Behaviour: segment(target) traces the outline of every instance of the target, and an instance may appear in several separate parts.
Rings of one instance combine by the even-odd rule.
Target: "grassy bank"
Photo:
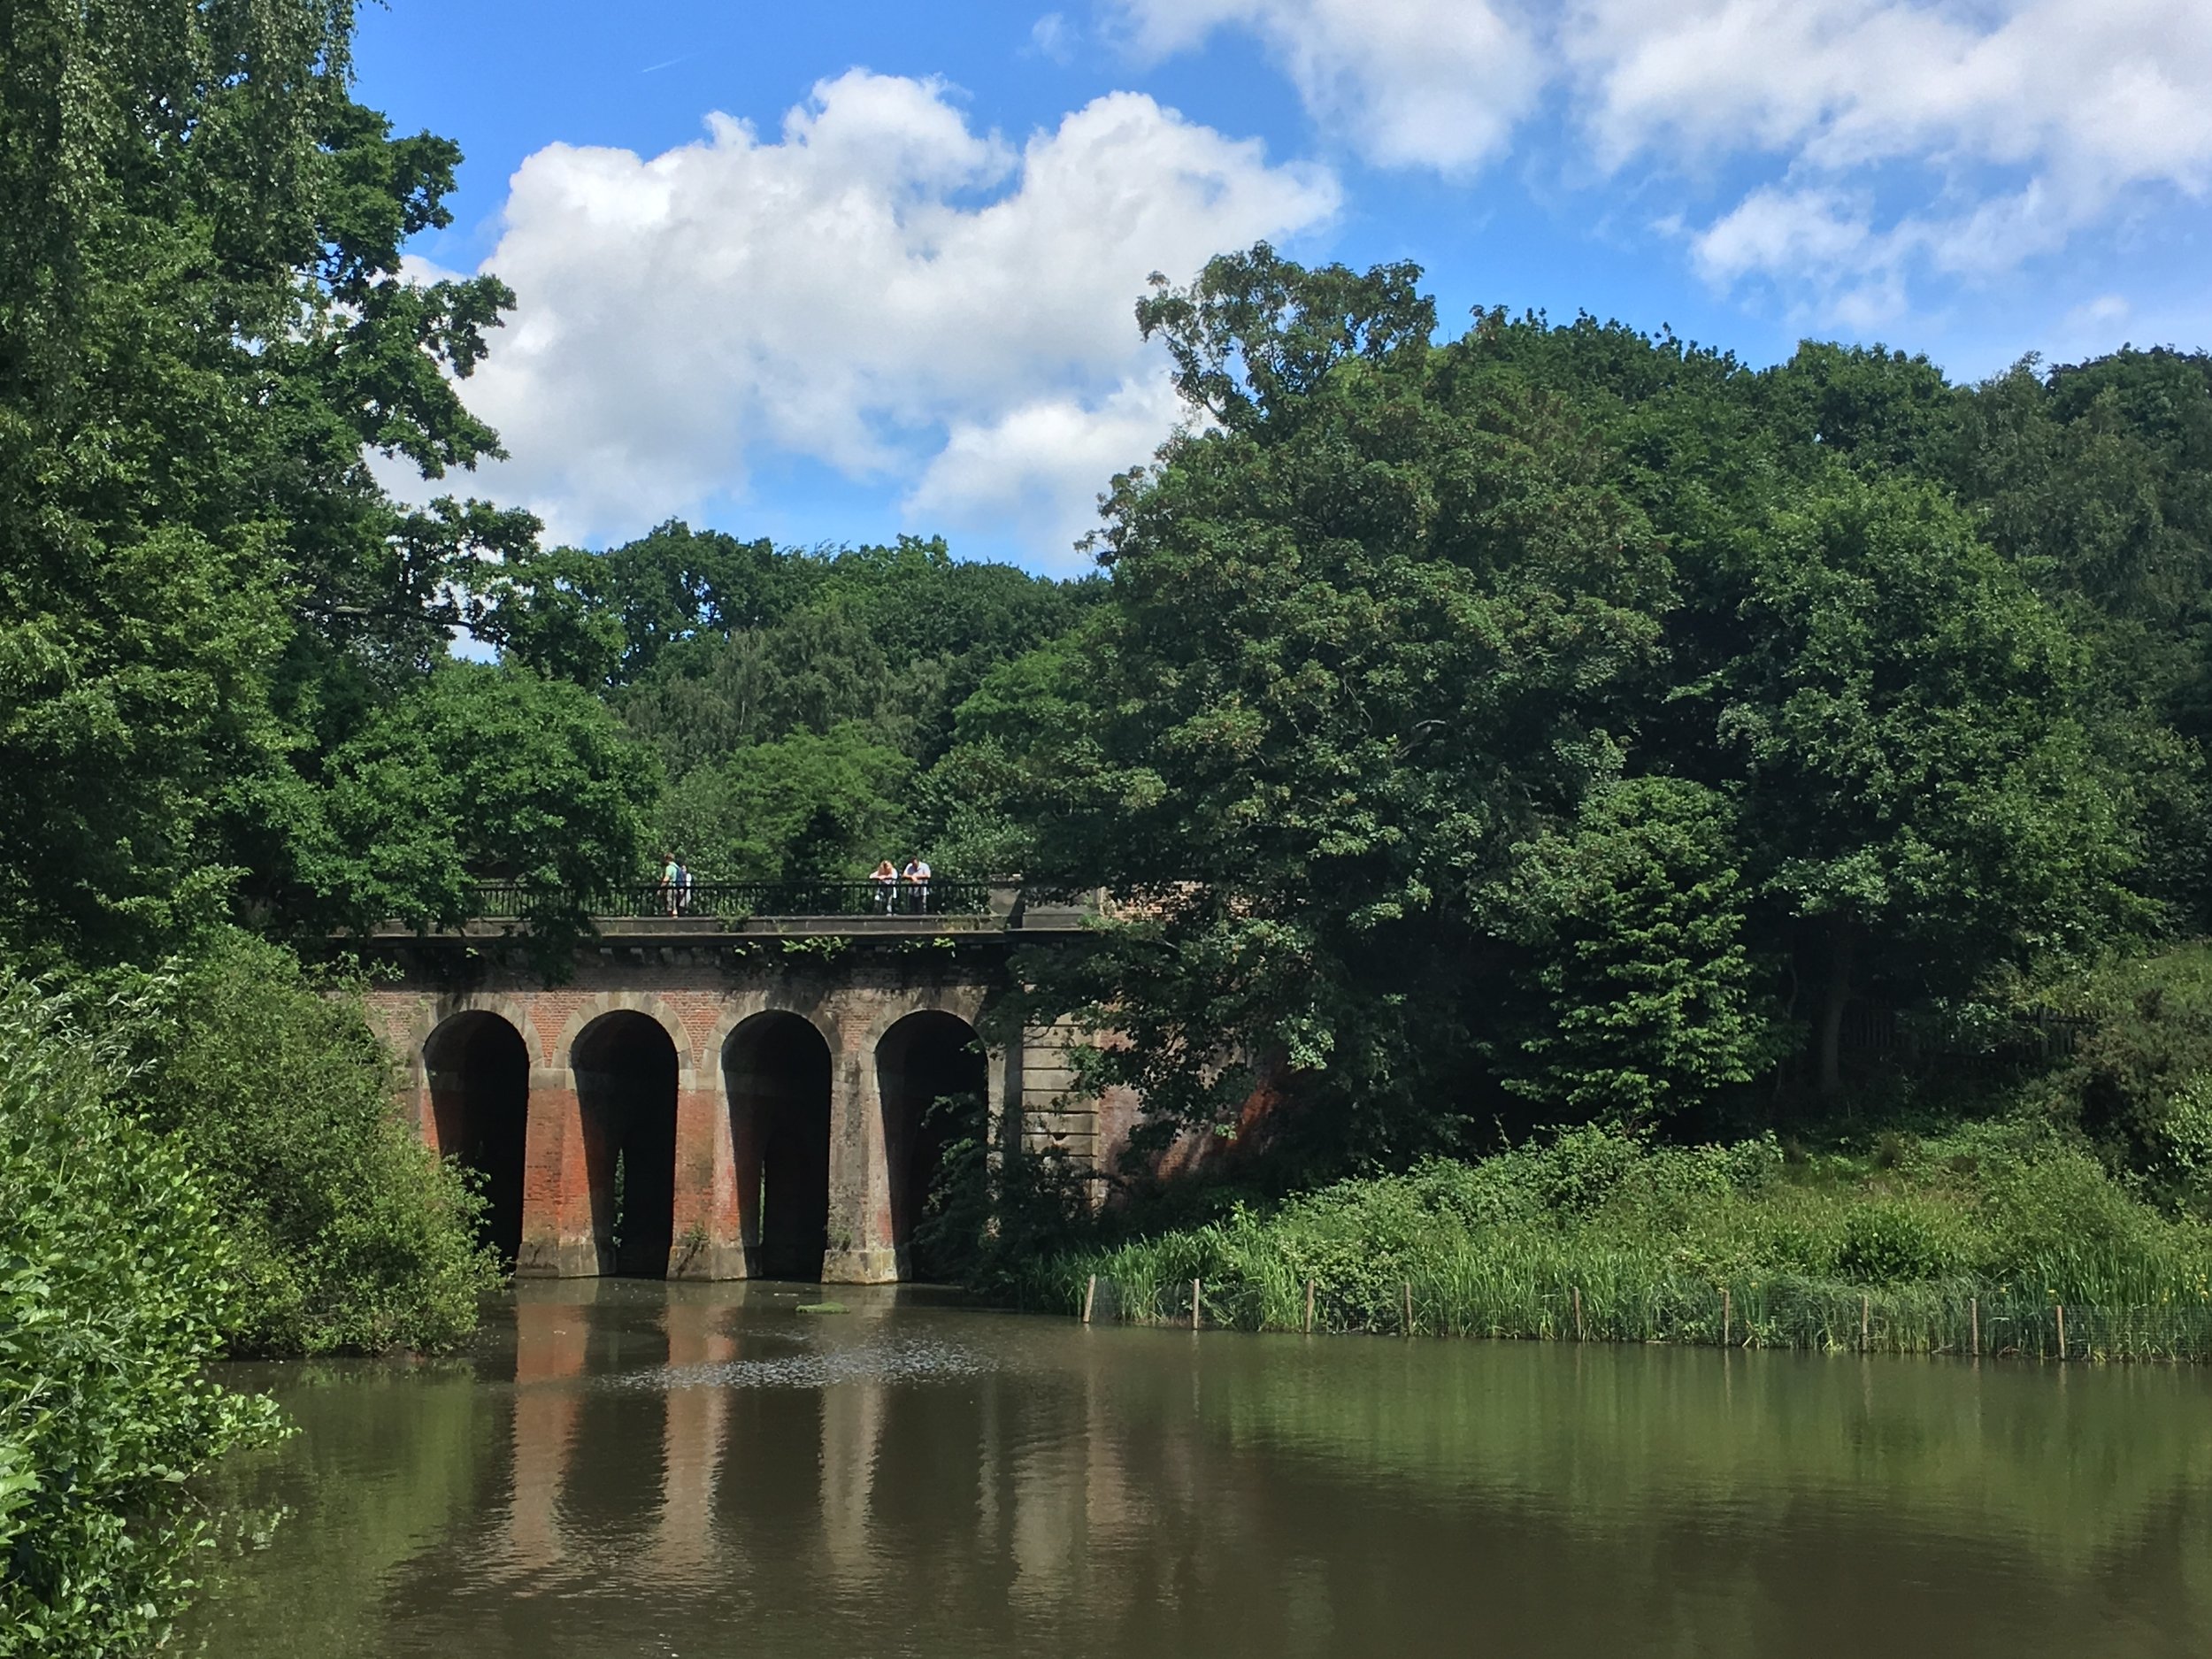
[[[1977,1125],[1927,1141],[1889,1134],[1862,1154],[1789,1155],[1770,1138],[1723,1148],[1654,1148],[1594,1128],[1471,1164],[1432,1162],[1405,1174],[1349,1179],[1264,1210],[1240,1207],[1210,1224],[1054,1257],[1024,1287],[1042,1304],[1079,1311],[1096,1276],[1096,1317],[1187,1324],[1195,1279],[1204,1323],[1247,1330],[1297,1331],[1316,1331],[1737,1345],[1769,1348],[2154,1360],[2212,1360],[2212,1230],[2141,1204],[2083,1152],[2026,1127]]]

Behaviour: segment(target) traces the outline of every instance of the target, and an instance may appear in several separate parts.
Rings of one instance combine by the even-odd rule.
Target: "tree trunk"
[[[1839,913],[1832,918],[1829,929],[1831,972],[1822,1009],[1818,1037],[1818,1092],[1824,1101],[1833,1101],[1844,1092],[1839,1064],[1840,1033],[1844,1012],[1850,997],[1855,926],[1849,915]]]

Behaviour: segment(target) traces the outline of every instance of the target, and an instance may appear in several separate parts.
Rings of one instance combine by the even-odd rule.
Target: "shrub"
[[[2052,1148],[2031,1158],[2005,1160],[1986,1171],[1975,1218],[1986,1240],[1983,1270],[1993,1276],[2011,1280],[2029,1276],[2042,1264],[2091,1255],[2139,1252],[2158,1229],[2156,1218],[2131,1199],[2096,1160],[2073,1148]]]
[[[1847,1276],[1872,1284],[1932,1279],[1948,1268],[1948,1254],[1935,1227],[1914,1210],[1898,1202],[1878,1202],[1855,1206],[1846,1216],[1835,1265]]]
[[[2196,1073],[2170,1094],[2158,1119],[2150,1126],[2148,1174],[2182,1209],[2199,1216],[2212,1214],[2212,1073]]]
[[[2073,1055],[2044,1082],[2047,1102],[2061,1118],[2077,1117],[2084,1128],[2128,1165],[2155,1173],[2177,1099],[2212,1071],[2212,942],[2196,941],[2151,956],[2116,960],[2055,990],[2047,999],[2058,1010],[2083,1022],[2076,1033]]]
[[[1741,1339],[1763,1345],[1962,1352],[1980,1323],[1993,1351],[2055,1352],[2055,1303],[2068,1308],[2071,1349],[2145,1358],[2212,1357],[2212,1230],[2169,1217],[2135,1200],[2089,1152],[2030,1119],[1970,1125],[1928,1141],[1901,1141],[1888,1158],[1804,1154],[1793,1164],[1770,1137],[1721,1147],[1658,1147],[1588,1125],[1470,1164],[1425,1163],[1409,1174],[1354,1178],[1264,1210],[1242,1206],[1218,1222],[1070,1253],[1038,1265],[1027,1286],[1038,1298],[1069,1302],[1094,1272],[1110,1309],[1137,1320],[1187,1319],[1191,1279],[1202,1279],[1206,1320],[1256,1329],[1301,1329],[1312,1285],[1312,1320],[1320,1329],[1400,1332],[1409,1315],[1421,1332],[1700,1342]]]
[[[67,1003],[0,977],[0,1656],[122,1655],[156,1646],[190,1587],[188,1562],[205,1530],[183,1486],[232,1445],[274,1436],[274,1409],[222,1389],[203,1370],[235,1315],[236,1263],[223,1220],[194,1179],[180,1152],[117,1106],[115,1057],[80,1033]]]
[[[1020,1282],[1024,1264],[1068,1248],[1080,1236],[1089,1204],[1090,1175],[1056,1148],[1040,1152],[1017,1147],[993,1156],[986,1137],[984,1103],[978,1096],[947,1096],[932,1105],[950,1128],[912,1245],[918,1269],[932,1277],[943,1277],[993,1291],[1005,1291]]]
[[[443,1346],[474,1328],[480,1296],[500,1283],[498,1263],[475,1236],[480,1202],[457,1170],[426,1149],[395,1109],[392,1064],[348,987],[311,982],[288,950],[236,932],[219,936],[202,956],[152,984],[156,1008],[134,1033],[146,1061],[133,1095],[154,1123],[173,1135],[204,1175],[242,1261],[242,1293],[228,1333],[234,1349],[268,1354]]]

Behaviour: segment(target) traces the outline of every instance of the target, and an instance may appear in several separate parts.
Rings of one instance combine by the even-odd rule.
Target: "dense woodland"
[[[169,8],[32,0],[0,16],[0,1652],[124,1652],[156,1638],[180,1594],[201,1522],[173,1496],[179,1473],[275,1428],[208,1382],[215,1354],[435,1346],[467,1329],[498,1265],[472,1240],[480,1201],[413,1143],[388,1104],[388,1064],[325,962],[326,941],[388,917],[428,927],[466,912],[473,883],[515,880],[540,894],[549,937],[673,850],[703,879],[860,874],[916,851],[944,872],[1105,891],[1102,925],[1080,949],[1024,963],[1042,1011],[1084,1014],[1128,1038],[1094,1056],[1098,1080],[1137,1085],[1153,1138],[1204,1136],[1230,1148],[1220,1203],[1366,1173],[1384,1185],[1174,1235],[1146,1271],[1238,1256],[1258,1286],[1303,1245],[1344,1263],[1405,1237],[1586,1214],[1601,1187],[1673,1196],[1635,1234],[1677,1278],[1754,1260],[1834,1281],[2000,1273],[2093,1233],[2149,1294],[2200,1260],[2212,1187],[2212,358],[2165,349],[1953,383],[1933,364],[1880,349],[1811,343],[1763,368],[1661,331],[1489,311],[1440,324],[1418,271],[1302,269],[1263,246],[1133,300],[1189,410],[1187,425],[1145,465],[1102,480],[1094,573],[1064,582],[967,561],[941,540],[788,549],[674,521],[602,552],[547,546],[528,515],[459,487],[498,437],[467,411],[468,380],[514,297],[493,276],[423,285],[400,271],[411,235],[444,222],[459,154],[352,100],[345,0]],[[1671,1204],[1752,1193],[1764,1254],[1687,1259]],[[1048,1170],[977,1235],[1060,1265],[1069,1226]],[[1761,1184],[1828,1148],[1891,1196],[1759,1210]],[[412,506],[380,486],[374,457],[411,465],[449,495]],[[1915,1057],[1879,1064],[1846,1039],[1878,1027]]]

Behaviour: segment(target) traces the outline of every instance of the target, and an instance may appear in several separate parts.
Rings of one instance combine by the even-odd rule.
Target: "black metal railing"
[[[741,919],[757,917],[802,918],[986,914],[990,909],[991,883],[933,878],[923,883],[872,881],[699,882],[674,888],[654,883],[630,884],[595,896],[583,907],[596,919],[647,919],[664,917]],[[482,920],[526,920],[557,905],[555,896],[520,882],[486,882],[474,887],[469,918]]]

